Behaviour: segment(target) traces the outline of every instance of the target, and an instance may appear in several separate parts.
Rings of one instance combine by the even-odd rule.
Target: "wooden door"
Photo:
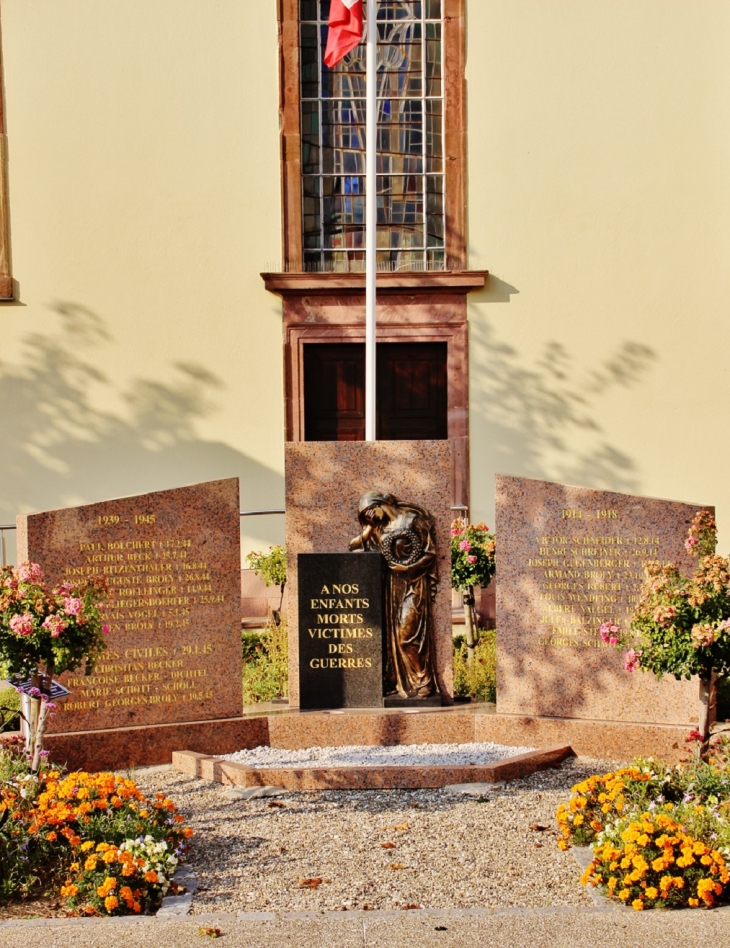
[[[447,405],[446,342],[430,343],[379,343],[377,347],[377,437],[381,440],[419,440],[444,439],[448,438]],[[339,344],[305,344],[304,349],[304,390],[305,440],[364,440],[364,400],[365,348],[363,343]]]
[[[304,349],[304,395],[305,441],[359,441],[365,438],[364,380],[365,376],[365,344],[305,344]]]

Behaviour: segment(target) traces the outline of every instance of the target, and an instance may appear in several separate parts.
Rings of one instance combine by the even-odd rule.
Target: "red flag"
[[[333,68],[338,62],[361,42],[363,35],[363,0],[331,0],[326,51],[324,57],[324,62],[329,68]]]

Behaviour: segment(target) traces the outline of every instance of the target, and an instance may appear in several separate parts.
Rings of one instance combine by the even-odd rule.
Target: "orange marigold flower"
[[[104,905],[107,911],[110,912],[114,911],[118,906],[119,902],[117,898],[113,896],[108,896],[104,901]]]
[[[144,873],[144,877],[146,882],[153,884],[158,883],[159,879],[157,874],[154,870],[150,870]]]
[[[46,839],[51,842],[52,842],[56,841],[58,837],[56,832],[54,830],[46,834]]]

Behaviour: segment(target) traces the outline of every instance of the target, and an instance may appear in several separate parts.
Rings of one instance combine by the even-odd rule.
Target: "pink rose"
[[[65,597],[70,595],[72,588],[72,583],[68,582],[64,582],[58,586],[54,589],[54,594]]]
[[[477,557],[473,555],[469,555],[466,559],[469,564],[473,565],[477,563]]]
[[[684,545],[687,551],[691,553],[693,549],[699,542],[698,538],[693,536],[689,536]]]
[[[42,626],[50,631],[52,637],[59,637],[68,625],[59,615],[51,615],[46,618],[42,624]]]
[[[21,615],[16,615],[12,616],[9,622],[10,628],[16,635],[23,636],[33,635],[33,615],[27,612]]]
[[[109,634],[109,627],[107,624],[103,624],[105,625],[102,625],[102,632],[105,636]]]
[[[80,615],[82,608],[82,601],[77,598],[66,598],[64,601],[64,609],[68,615]]]
[[[628,672],[634,672],[639,666],[639,661],[640,653],[638,653],[633,649],[629,649],[626,653],[625,667]]]
[[[466,538],[459,543],[459,549],[468,553],[471,549],[471,544]]]
[[[611,622],[604,622],[599,629],[599,633],[602,640],[612,645],[618,644],[618,636],[620,632],[620,628],[615,624]]]
[[[43,573],[39,565],[34,563],[25,562],[18,567],[18,577],[21,582],[26,582],[37,583],[42,579]]]

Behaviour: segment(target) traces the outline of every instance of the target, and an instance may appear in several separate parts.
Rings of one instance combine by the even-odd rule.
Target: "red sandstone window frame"
[[[447,271],[462,271],[466,265],[466,199],[465,190],[466,134],[465,51],[465,0],[442,0],[444,11],[443,38],[444,47],[445,175],[445,243]],[[299,0],[278,0],[280,75],[280,104],[283,232],[282,263],[284,272],[303,272],[301,173],[300,63],[299,52]]]
[[[466,163],[465,0],[444,0],[444,57],[446,270],[386,272],[378,275],[378,342],[447,342],[447,402],[448,436],[452,449],[452,504],[469,506],[469,437],[467,292],[485,287],[488,271],[466,271]],[[303,272],[299,31],[299,0],[278,0],[282,198],[282,272],[261,274],[267,289],[282,296],[283,304],[285,411],[285,440],[304,441],[303,345],[321,342],[365,342],[364,273]]]

